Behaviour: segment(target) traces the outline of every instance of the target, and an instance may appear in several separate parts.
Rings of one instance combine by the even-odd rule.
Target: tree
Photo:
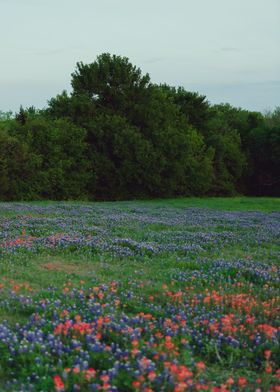
[[[123,112],[129,109],[131,102],[137,101],[143,92],[150,84],[150,78],[148,74],[142,76],[140,69],[130,63],[128,58],[105,53],[97,57],[96,61],[90,64],[77,63],[76,69],[72,75],[72,80],[71,84],[73,88],[73,94],[80,96],[85,94],[98,104],[98,105],[112,109],[114,111],[119,111]]]
[[[6,122],[12,120],[13,116],[13,112],[11,111],[9,111],[5,112],[0,110],[0,122]]]
[[[181,112],[186,118],[189,124],[197,130],[204,135],[207,131],[207,124],[212,114],[210,110],[210,105],[205,96],[201,95],[196,92],[190,92],[185,90],[184,87],[180,87],[176,88],[164,84],[160,86],[172,99],[175,104],[179,107]]]
[[[271,128],[267,125],[252,130],[250,134],[250,149],[253,169],[247,179],[249,191],[253,194],[262,195],[279,196],[280,192],[280,124],[277,126],[272,126]],[[274,122],[268,122],[268,124],[274,125]]]
[[[18,115],[0,113],[0,198],[43,198],[64,199],[90,197],[94,199],[122,199],[142,197],[162,197],[182,195],[230,195],[239,192],[275,195],[279,194],[280,129],[279,108],[264,115],[223,104],[211,106],[204,95],[165,85],[152,84],[148,74],[144,74],[125,57],[104,53],[90,64],[78,63],[71,80],[73,91],[69,94],[65,91],[50,100],[46,110],[38,110],[32,106],[23,110],[21,105]]]
[[[15,137],[11,136],[6,132],[0,129],[0,200],[28,200],[36,197],[33,186],[34,175],[33,164],[28,146],[25,142],[21,141]]]
[[[148,75],[142,75],[140,70],[128,62],[127,58],[103,54],[97,58],[97,62],[87,65],[79,63],[76,71],[72,76],[73,93],[71,105],[65,94],[57,100],[51,102],[51,110],[56,112],[62,103],[72,115],[71,120],[80,124],[82,120],[73,116],[73,110],[68,110],[76,105],[74,100],[84,103],[80,111],[88,121],[82,123],[87,131],[91,161],[96,170],[95,187],[97,191],[102,189],[103,197],[128,197],[137,195],[158,196],[164,196],[180,194],[189,194],[193,192],[207,192],[212,179],[211,154],[204,145],[203,140],[191,126],[181,108],[175,101],[173,92],[165,87],[152,85]],[[200,161],[195,163],[196,148],[198,148]],[[182,95],[184,90],[179,90]],[[90,119],[89,112],[93,115]],[[148,173],[153,173],[151,178]],[[204,168],[202,162],[206,163]],[[102,167],[104,172],[102,177]]]
[[[27,120],[28,115],[27,114],[27,113],[23,108],[21,105],[20,108],[19,113],[17,113],[15,119],[16,117],[16,119],[21,125],[25,125]]]
[[[234,123],[231,121],[233,109],[230,105],[226,104],[227,105],[214,105],[211,109],[211,117],[208,123],[208,131],[205,137],[205,141],[207,145],[212,147],[214,151],[214,159],[213,163],[215,176],[212,189],[213,194],[218,195],[231,195],[238,192],[241,178],[246,168],[246,156],[242,148],[242,144],[239,130],[234,127]]]
[[[87,159],[86,158],[86,131],[76,126],[65,119],[55,120],[50,120],[41,116],[37,116],[28,120],[24,126],[18,124],[18,128],[14,128],[13,133],[19,139],[22,144],[27,143],[30,155],[30,161],[36,168],[36,176],[31,185],[38,197],[52,199],[61,199],[80,198],[86,195],[86,188],[89,176]]]

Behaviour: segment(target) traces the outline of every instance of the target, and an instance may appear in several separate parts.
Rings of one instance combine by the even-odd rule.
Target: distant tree
[[[262,195],[279,196],[280,194],[280,122],[277,127],[277,123],[273,121],[267,123],[272,125],[272,127],[267,126],[267,125],[253,129],[250,134],[250,149],[252,164],[252,170],[247,180],[248,181],[249,189],[252,194]]]
[[[65,91],[50,100],[46,109],[39,110],[32,106],[25,109],[21,106],[18,114],[0,112],[0,199],[8,200],[45,198],[64,199],[89,197],[95,199],[122,199],[142,197],[161,197],[183,195],[230,195],[238,193],[265,195],[280,195],[280,134],[280,109],[264,114],[249,111],[226,104],[210,105],[205,96],[184,89],[151,83],[149,75],[144,74],[125,57],[103,53],[91,64],[78,63],[70,81],[74,90],[69,94]]]
[[[22,106],[20,106],[20,109],[18,114],[17,112],[15,119],[16,117],[16,119],[21,125],[25,125],[27,120],[28,115],[26,111],[24,110]]]
[[[9,111],[5,112],[0,110],[0,120],[1,122],[5,121],[9,121],[12,120],[13,116],[13,112],[11,111]]]
[[[268,111],[264,116],[264,121],[266,126],[271,128],[278,127],[280,126],[280,106],[277,106],[274,111]]]

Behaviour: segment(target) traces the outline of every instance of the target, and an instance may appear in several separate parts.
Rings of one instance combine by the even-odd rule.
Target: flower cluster
[[[16,273],[16,265],[22,254],[28,271],[28,258],[37,260],[38,255],[61,258],[77,251],[77,257],[88,262],[88,268],[93,270],[100,265],[97,260],[115,263],[120,270],[118,279],[89,276],[78,282],[71,275],[63,276],[64,283],[43,288],[28,281],[28,272],[24,276],[25,281],[5,277],[0,277],[0,349],[1,391],[55,391],[64,392],[81,391],[182,392],[186,391],[233,392],[251,391],[262,392],[280,392],[280,304],[279,285],[280,281],[279,254],[280,215],[276,213],[207,211],[195,209],[155,209],[137,206],[130,212],[127,207],[118,207],[82,204],[57,204],[28,206],[23,203],[12,204],[6,203],[3,208],[18,215],[1,220],[0,240],[1,246],[0,256],[2,261],[9,260]],[[60,274],[49,261],[46,265],[48,274]],[[125,269],[131,264],[136,266],[133,274]],[[245,248],[238,254],[229,254],[241,246]]]
[[[268,291],[266,301],[255,293],[245,293],[246,285],[229,284],[220,291],[208,290],[198,293],[195,283],[178,291],[173,284],[166,284],[152,295],[144,295],[145,286],[139,287],[132,280],[126,289],[121,282],[112,281],[109,285],[84,285],[75,288],[67,282],[65,288],[54,292],[50,289],[44,299],[28,296],[22,292],[11,289],[9,306],[19,309],[35,309],[28,321],[12,327],[7,322],[0,324],[1,353],[0,366],[6,368],[10,380],[8,386],[15,390],[41,390],[52,381],[54,390],[61,391],[81,390],[86,391],[118,391],[127,386],[127,390],[144,391],[181,391],[194,390],[233,391],[246,386],[262,388],[269,384],[272,391],[278,391],[280,371],[277,362],[280,341],[279,310],[280,298]],[[262,375],[258,383],[251,377],[240,376],[236,378],[234,372],[218,384],[208,371],[208,363],[219,365],[230,361],[232,369],[246,369],[247,373]],[[142,305],[143,311],[137,312]],[[230,290],[237,291],[229,295]]]
[[[266,242],[279,244],[280,233],[279,220],[280,214],[276,212],[268,214],[256,211],[246,212],[228,212],[193,208],[177,210],[173,208],[164,208],[155,210],[151,207],[134,208],[131,212],[124,208],[110,206],[66,204],[52,204],[43,206],[20,203],[1,203],[1,210],[21,214],[2,219],[0,223],[0,254],[13,254],[23,251],[35,252],[54,249],[77,251],[88,253],[96,252],[100,254],[105,253],[119,257],[129,257],[151,255],[176,254],[179,258],[193,254],[198,254],[212,248],[218,249],[226,245],[242,243],[260,245]],[[137,234],[135,238],[126,236],[127,231],[143,234],[141,239]],[[115,235],[126,226],[125,236]],[[160,226],[162,230],[150,230],[155,226]]]

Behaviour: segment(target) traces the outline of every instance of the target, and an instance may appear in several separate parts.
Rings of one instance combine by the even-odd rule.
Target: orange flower
[[[175,387],[174,392],[183,392],[187,390],[188,386],[185,382],[179,382]]]
[[[210,295],[209,295],[205,297],[203,301],[205,303],[210,303],[211,299]]]
[[[81,321],[81,316],[80,315],[76,315],[75,318],[75,319],[77,323]]]
[[[131,341],[131,343],[133,347],[137,347],[139,343],[138,340],[134,339]]]
[[[196,390],[201,391],[199,390],[204,390],[208,391],[209,390],[209,386],[205,384],[195,384],[195,386]]]
[[[170,350],[174,348],[174,343],[173,345],[171,336],[166,336],[165,339],[165,343],[164,343],[166,348]]]
[[[277,328],[272,327],[271,325],[265,324],[260,324],[262,325],[258,325],[258,330],[262,332],[267,336],[265,337],[272,339],[275,335],[277,331]]]
[[[102,336],[101,332],[98,332],[95,336],[95,337],[97,340],[101,340]]]

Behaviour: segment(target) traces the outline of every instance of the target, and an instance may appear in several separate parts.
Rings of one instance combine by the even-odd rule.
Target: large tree
[[[73,93],[69,96],[64,93],[50,101],[49,113],[57,118],[63,116],[87,130],[88,156],[91,163],[92,178],[89,184],[90,193],[97,198],[117,198],[147,196],[162,196],[208,192],[213,177],[211,162],[213,153],[204,146],[203,137],[199,136],[193,126],[168,89],[150,83],[149,75],[142,75],[141,70],[130,63],[127,58],[103,53],[91,64],[78,63],[75,71],[72,75]]]
[[[150,78],[148,74],[142,75],[141,70],[130,63],[128,58],[105,53],[97,57],[96,61],[90,64],[85,64],[81,62],[77,63],[76,69],[72,74],[72,80],[73,94],[80,96],[85,94],[101,106],[105,106],[115,111],[124,111],[128,110],[131,104],[140,99],[142,94],[150,86]]]

